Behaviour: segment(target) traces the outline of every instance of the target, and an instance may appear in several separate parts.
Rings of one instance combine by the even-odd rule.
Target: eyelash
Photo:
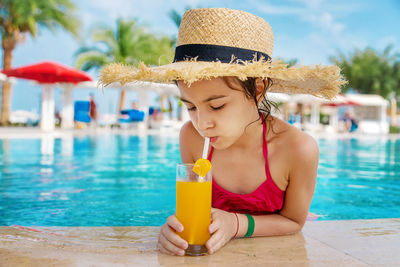
[[[224,104],[218,107],[210,107],[214,110],[220,110],[221,109],[226,105]],[[197,108],[195,107],[191,107],[193,108],[188,108],[188,111],[193,111]]]
[[[221,109],[226,105],[224,104],[218,107],[210,107],[214,110],[220,110]]]

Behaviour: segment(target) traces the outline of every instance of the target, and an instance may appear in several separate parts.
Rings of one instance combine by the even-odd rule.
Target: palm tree
[[[181,23],[182,17],[182,16],[179,12],[172,8],[168,14],[170,18],[174,23],[177,28],[179,29]],[[183,102],[179,99],[181,98],[177,96],[175,97],[178,103],[178,120],[182,120],[182,112]],[[173,38],[174,44],[175,46],[178,38],[174,36]],[[184,13],[192,8],[190,6],[186,6],[185,10]],[[171,112],[172,114],[172,111]]]
[[[178,29],[179,27],[182,19],[182,15],[179,12],[174,9],[171,9],[168,14],[171,19],[175,24]],[[186,6],[184,12],[188,11],[189,10],[193,8],[189,6],[188,6]],[[200,8],[199,6],[198,8]]]
[[[136,25],[136,22],[132,20],[125,20],[119,19],[117,22],[117,30],[107,28],[97,29],[92,33],[92,39],[96,44],[91,47],[84,46],[77,51],[76,67],[86,71],[92,69],[98,69],[109,63],[118,62],[127,64],[136,65],[141,61],[148,65],[158,65],[170,63],[173,57],[173,40],[167,37],[163,37],[157,38],[153,35],[147,32],[145,27]],[[125,93],[122,89],[120,98],[119,111],[123,108]]]
[[[36,38],[39,27],[47,28],[53,31],[59,27],[74,35],[76,37],[78,36],[77,31],[79,27],[79,20],[75,14],[76,8],[72,1],[68,0],[0,0],[0,31],[2,39],[3,59],[3,69],[9,69],[12,65],[13,52],[16,46],[26,39],[26,35],[30,35],[34,38]],[[2,100],[0,124],[4,125],[9,123],[11,98],[12,88],[10,83],[4,83],[2,86]]]
[[[298,62],[298,60],[296,59],[292,59],[288,60],[284,60],[284,61],[287,65],[287,67],[291,67],[296,65]]]
[[[179,27],[182,19],[182,15],[174,9],[172,9],[168,14],[171,19],[177,27],[178,29]]]
[[[381,54],[370,48],[366,48],[364,51],[356,50],[347,57],[342,53],[335,57],[331,57],[330,60],[341,68],[341,72],[345,76],[349,83],[342,88],[346,91],[351,88],[355,89],[361,93],[372,94],[378,94],[386,98],[388,97],[391,92],[399,93],[400,77],[400,54],[396,53],[392,53],[393,46],[388,45]]]

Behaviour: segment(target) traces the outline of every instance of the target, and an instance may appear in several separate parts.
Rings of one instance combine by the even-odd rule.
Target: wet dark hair
[[[261,123],[263,123],[270,117],[272,108],[273,107],[279,110],[278,105],[274,102],[267,99],[266,93],[273,84],[272,79],[268,78],[263,81],[264,86],[263,91],[257,99],[257,93],[256,82],[257,78],[250,77],[243,81],[235,77],[222,77],[227,86],[234,90],[239,90],[236,85],[235,87],[232,82],[235,82],[239,84],[248,99],[252,99],[257,107],[259,113],[261,113],[264,115]],[[261,119],[261,117],[255,121],[251,123],[253,123]],[[257,104],[261,99],[260,105]]]

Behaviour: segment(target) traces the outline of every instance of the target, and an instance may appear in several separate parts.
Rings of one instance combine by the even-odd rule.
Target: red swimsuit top
[[[266,138],[265,139],[266,131],[266,126],[263,122],[263,152],[265,160],[265,169],[267,178],[254,192],[247,194],[241,194],[233,193],[223,188],[216,183],[214,179],[212,179],[212,207],[220,209],[230,212],[245,213],[256,215],[275,213],[279,212],[282,209],[285,195],[285,191],[282,191],[274,182],[271,177],[268,162],[268,154]],[[212,146],[208,158],[211,163],[213,148]]]

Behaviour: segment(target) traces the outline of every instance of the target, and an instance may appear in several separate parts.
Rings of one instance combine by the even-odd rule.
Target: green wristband
[[[247,214],[244,214],[247,216],[248,220],[248,227],[247,232],[244,237],[251,237],[254,231],[255,226],[255,222],[253,217],[251,215]]]

